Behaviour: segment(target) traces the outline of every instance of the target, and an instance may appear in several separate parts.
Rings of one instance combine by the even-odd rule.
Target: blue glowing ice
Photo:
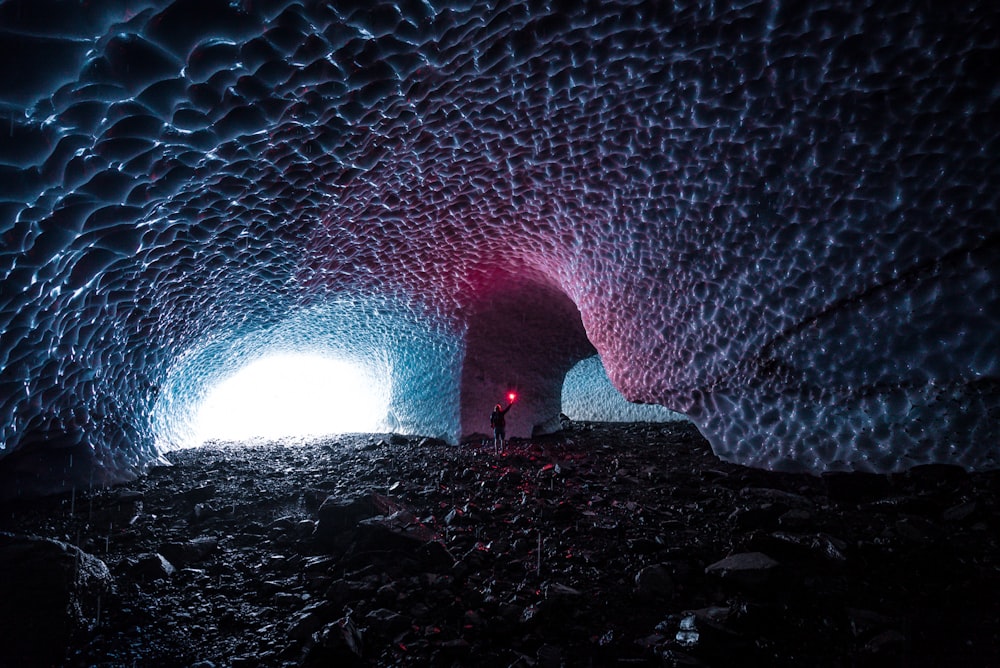
[[[14,0],[0,3],[0,432],[5,493],[80,477],[109,481],[133,474],[178,440],[208,387],[261,354],[315,351],[364,362],[392,388],[386,427],[449,439],[486,430],[489,407],[514,385],[524,400],[509,416],[513,436],[554,428],[565,373],[598,352],[611,380],[627,399],[681,410],[694,420],[720,456],[767,468],[899,470],[926,461],[997,467],[993,445],[1000,437],[1000,227],[1000,112],[996,73],[1000,4],[978,0],[955,7],[913,2],[528,3],[420,2],[391,4],[165,0]]]

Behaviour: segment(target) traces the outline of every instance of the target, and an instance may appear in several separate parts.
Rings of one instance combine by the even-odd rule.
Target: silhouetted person
[[[505,449],[505,414],[509,411],[513,404],[512,399],[506,409],[502,409],[500,403],[496,404],[494,409],[490,417],[491,426],[494,431],[494,438],[495,454],[498,454]]]

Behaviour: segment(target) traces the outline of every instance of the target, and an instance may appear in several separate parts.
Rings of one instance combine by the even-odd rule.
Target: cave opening
[[[380,431],[385,423],[388,409],[388,393],[384,377],[378,377],[362,364],[334,357],[300,353],[283,353],[264,357],[249,364],[212,386],[196,410],[192,438],[187,444],[197,446],[211,440],[234,440],[247,441],[293,437],[311,437],[335,434]]]

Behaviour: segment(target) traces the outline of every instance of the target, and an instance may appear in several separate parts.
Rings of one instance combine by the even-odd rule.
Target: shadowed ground
[[[115,584],[93,632],[82,634],[69,649],[66,665],[311,666],[315,665],[556,666],[804,666],[996,665],[1000,659],[997,536],[999,475],[966,473],[956,467],[919,467],[904,475],[833,474],[822,477],[764,472],[719,461],[691,424],[568,423],[560,434],[515,442],[500,458],[476,441],[456,447],[392,436],[347,436],[304,444],[220,445],[169,453],[173,466],[159,467],[130,485],[0,508],[0,528],[73,542],[108,563]]]

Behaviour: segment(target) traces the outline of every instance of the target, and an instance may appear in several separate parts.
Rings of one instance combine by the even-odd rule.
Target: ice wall
[[[656,405],[646,404],[638,404],[627,401],[616,389],[609,379],[599,356],[594,355],[579,362],[566,374],[561,393],[562,412],[572,420],[585,421],[620,422],[665,422],[687,420],[684,415]]]
[[[691,416],[723,457],[771,468],[895,470],[928,460],[994,467],[998,424],[1000,109],[995,63],[1000,61],[1000,6],[983,0],[955,6],[916,2],[460,2],[434,0],[377,4],[275,0],[9,0],[0,5],[0,442],[7,470],[127,476],[157,454],[156,439],[179,427],[204,384],[266,346],[253,338],[300,321],[299,314],[356,301],[330,346],[368,358],[385,354],[399,427],[449,435],[480,431],[483,406],[505,382],[522,383],[518,431],[551,422],[564,372],[597,349],[614,384],[629,399],[668,406]],[[384,336],[365,329],[383,314],[408,324]],[[519,307],[526,327],[502,315]],[[172,394],[159,413],[161,387]]]

